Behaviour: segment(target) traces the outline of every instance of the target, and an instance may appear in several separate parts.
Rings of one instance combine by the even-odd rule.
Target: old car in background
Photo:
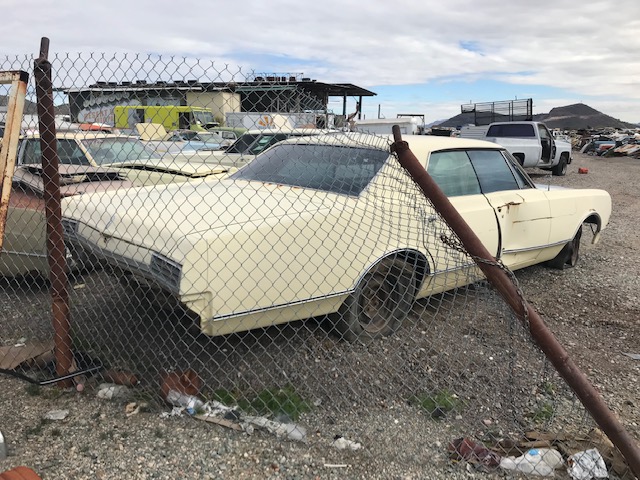
[[[211,152],[206,158],[211,161],[240,168],[250,162],[259,154],[278,142],[289,138],[325,134],[329,132],[327,130],[311,128],[297,128],[282,127],[278,128],[267,128],[247,131],[232,144],[218,152]]]
[[[218,335],[338,312],[337,326],[348,339],[363,339],[389,334],[403,321],[415,300],[469,283],[477,270],[471,258],[442,242],[449,230],[390,152],[390,139],[365,134],[341,133],[283,140],[263,152],[255,160],[226,179],[146,188],[142,190],[120,190],[66,199],[63,223],[70,239],[124,272],[146,280],[179,300],[199,317],[201,330],[208,335]],[[612,200],[605,190],[538,189],[515,159],[500,145],[484,141],[430,136],[406,137],[412,150],[490,252],[512,270],[552,260],[557,266],[576,265],[583,223],[592,225],[595,242],[609,221]]]
[[[0,254],[0,276],[20,276],[30,274],[47,274],[49,269],[46,246],[46,227],[43,168],[36,164],[17,167],[13,177],[3,248]],[[116,170],[90,166],[74,165],[59,165],[60,191],[62,197],[85,194],[113,189],[129,188],[134,185]],[[72,270],[80,267],[69,249],[65,250],[68,266]]]
[[[223,178],[238,169],[214,164],[182,155],[158,157],[154,155],[136,138],[100,133],[74,132],[57,133],[57,147],[62,197],[107,190],[192,181],[207,178]],[[21,138],[18,150],[18,164],[13,177],[13,187],[9,206],[4,248],[0,256],[0,276],[16,276],[31,273],[47,274],[48,268],[46,253],[46,223],[44,212],[42,165],[40,139],[36,134]],[[68,263],[72,269],[78,268],[82,262],[84,267],[89,266],[79,251],[72,248],[67,251]]]
[[[136,137],[102,133],[74,132],[57,133],[57,150],[60,164],[116,168],[136,186],[183,182],[211,175],[219,177],[228,174],[231,170],[229,166],[223,166],[207,161],[191,152],[187,154],[159,154],[148,148]],[[39,135],[31,135],[21,138],[18,150],[17,165],[41,165],[41,150]]]
[[[224,139],[220,134],[212,132],[198,132],[190,130],[180,130],[178,131],[170,132],[169,140],[184,142],[182,149],[183,151],[196,150],[194,151],[202,150],[209,151],[214,150],[218,150],[222,147],[230,145],[232,141]]]

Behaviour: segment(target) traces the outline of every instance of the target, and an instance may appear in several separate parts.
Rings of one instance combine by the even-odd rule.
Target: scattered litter
[[[205,414],[201,414],[197,415],[194,415],[194,418],[218,425],[238,431],[244,431],[243,427],[234,421],[223,418]]]
[[[628,357],[633,359],[634,360],[640,360],[640,354],[631,353],[627,353],[623,352],[623,356],[624,355]]]
[[[63,420],[68,416],[69,412],[69,410],[52,410],[48,412],[42,417],[46,420],[50,420],[55,421]]]
[[[186,408],[182,407],[173,407],[171,411],[167,412],[161,412],[159,416],[160,418],[164,419],[172,417],[181,416],[182,416]]]
[[[0,369],[9,370],[13,370],[24,363],[39,363],[38,358],[52,352],[54,347],[53,341],[47,341],[45,342],[31,342],[27,344],[20,342],[12,346],[6,346],[0,347]]]
[[[360,443],[349,440],[340,435],[336,435],[332,443],[332,446],[340,450],[347,450],[345,449],[354,450],[358,450],[362,448],[362,446]]]
[[[304,441],[306,438],[306,430],[305,428],[294,423],[283,423],[270,420],[264,417],[244,416],[242,418],[242,422],[259,428],[263,428],[279,437],[285,436],[291,440],[300,441]]]
[[[588,168],[581,167],[578,169],[578,173],[581,174],[588,174],[589,170]]]
[[[3,434],[0,431],[0,460],[3,460],[7,458],[7,450],[6,445]]]
[[[464,460],[470,463],[485,469],[496,469],[500,464],[501,460],[501,456],[481,444],[475,442],[468,438],[457,438],[450,443],[448,447],[451,457],[455,460]]]
[[[196,396],[183,393],[179,392],[175,390],[169,390],[166,397],[166,401],[170,404],[177,407],[182,407],[186,409],[189,414],[194,414],[196,410],[201,410],[204,406],[204,402]]]
[[[608,473],[604,460],[597,449],[590,449],[588,450],[579,452],[570,456],[568,460],[569,467],[567,470],[570,476],[574,480],[608,479]]]
[[[253,434],[254,428],[262,428],[280,437],[285,437],[297,441],[305,441],[307,433],[305,428],[294,423],[274,421],[264,417],[243,415],[237,408],[227,406],[217,401],[210,401],[205,403],[197,397],[170,390],[167,396],[167,402],[175,405],[171,412],[163,412],[160,416],[164,418],[181,415],[187,413],[196,419],[219,425],[239,431],[243,431],[249,435]]]
[[[73,286],[74,291],[75,290],[77,290],[84,289],[86,285],[83,283],[79,283]]]
[[[128,417],[138,414],[140,411],[146,409],[148,405],[144,402],[139,403],[135,402],[130,402],[132,403],[128,403],[125,407],[125,415]]]
[[[161,381],[161,390],[163,398],[167,399],[170,391],[174,391],[183,394],[193,396],[199,395],[203,385],[202,379],[199,376],[194,370],[188,369],[189,370],[167,372],[163,373]]]
[[[104,383],[99,385],[97,394],[97,398],[110,400],[117,399],[124,399],[129,397],[131,393],[129,387],[122,385],[118,385],[110,383]]]
[[[518,457],[504,457],[500,462],[500,467],[506,470],[513,470],[528,474],[540,476],[554,476],[555,470],[565,465],[562,456],[557,450],[548,448],[541,448],[539,449],[530,449],[522,455]]]
[[[347,468],[351,465],[347,464],[324,464],[324,467],[327,468]]]

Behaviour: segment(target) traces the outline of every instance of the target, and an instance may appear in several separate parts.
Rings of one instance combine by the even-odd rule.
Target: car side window
[[[66,139],[57,139],[57,150],[60,164],[81,165],[91,165],[83,152],[75,141]],[[22,162],[25,164],[36,164],[41,165],[42,161],[42,154],[39,139],[28,139],[26,144]]]
[[[57,148],[60,164],[81,165],[90,165],[90,163],[76,141],[65,139],[58,139],[57,144]]]
[[[41,160],[40,143],[36,138],[31,140],[25,140],[24,153],[22,159],[22,164],[41,164]]]
[[[480,182],[481,189],[484,194],[497,191],[516,190],[520,188],[511,168],[509,166],[506,159],[499,150],[468,150],[468,154],[474,169]]]
[[[441,152],[435,152],[430,155],[427,171],[447,196],[452,197],[456,196],[480,194],[481,190],[477,177],[468,155],[466,151],[445,151]]]

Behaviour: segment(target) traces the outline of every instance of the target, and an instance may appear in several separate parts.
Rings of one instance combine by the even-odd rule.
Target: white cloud
[[[40,35],[50,36],[52,52],[129,51],[214,59],[217,63],[243,66],[243,70],[274,71],[270,56],[280,56],[277,67],[329,82],[349,82],[364,86],[416,84],[464,75],[524,85],[538,85],[562,89],[573,98],[584,97],[585,103],[600,109],[595,103],[617,109],[606,113],[634,122],[640,117],[640,55],[640,4],[635,0],[620,0],[615,3],[591,0],[578,3],[568,0],[520,2],[460,0],[455,2],[400,0],[390,3],[347,0],[328,0],[313,3],[288,0],[229,2],[218,0],[189,5],[163,0],[92,2],[61,0],[54,3],[43,0],[5,0],[0,33],[3,39],[0,51],[5,54],[37,53]],[[259,59],[268,54],[269,61]]]

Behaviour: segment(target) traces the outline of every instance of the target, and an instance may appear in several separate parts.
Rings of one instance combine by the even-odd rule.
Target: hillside
[[[549,113],[543,114],[537,114],[533,116],[533,120],[543,122],[550,128],[558,128],[572,130],[584,129],[615,128],[637,128],[637,125],[630,123],[621,121],[581,103],[566,106],[553,108]],[[471,113],[467,113],[457,115],[439,124],[439,126],[446,127],[456,127],[473,123],[475,116]],[[505,122],[509,119],[505,117]]]
[[[25,99],[24,114],[34,115],[37,114],[37,104],[34,102]],[[62,104],[54,107],[55,113],[56,115],[69,114],[69,108],[68,104]],[[0,107],[7,106],[8,101],[8,97],[0,94]]]

